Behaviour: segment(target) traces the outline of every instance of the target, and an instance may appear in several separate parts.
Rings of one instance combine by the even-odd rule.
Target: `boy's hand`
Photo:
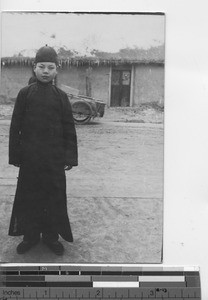
[[[72,167],[71,165],[65,165],[64,168],[65,171],[67,171],[73,168]]]

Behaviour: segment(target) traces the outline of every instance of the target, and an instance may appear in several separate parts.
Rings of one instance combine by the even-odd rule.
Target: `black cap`
[[[35,63],[42,62],[52,62],[56,64],[58,64],[58,56],[56,52],[53,48],[46,45],[47,46],[42,47],[37,51],[35,59]]]

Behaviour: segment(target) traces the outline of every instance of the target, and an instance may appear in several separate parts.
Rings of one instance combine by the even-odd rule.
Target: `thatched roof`
[[[75,51],[67,50],[63,48],[58,49],[59,62],[61,67],[74,66],[90,65],[94,66],[105,65],[110,65],[133,64],[164,64],[164,60],[165,52],[164,45],[156,47],[152,47],[148,49],[129,48],[121,49],[119,52],[115,53],[104,52],[94,49],[89,52],[85,55],[79,55],[79,53]],[[33,65],[34,61],[34,57],[25,57],[21,55],[10,57],[4,57],[0,60],[3,66],[17,66],[19,65],[24,66],[29,66]]]

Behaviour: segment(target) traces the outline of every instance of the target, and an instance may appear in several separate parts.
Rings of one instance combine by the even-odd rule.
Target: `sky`
[[[9,12],[4,12],[2,15],[2,36],[1,49],[2,57],[17,55],[20,51],[24,51],[25,56],[33,56],[37,49],[47,44],[55,48],[64,47],[67,49],[73,49],[77,51],[81,54],[86,54],[93,49],[109,52],[116,52],[123,48],[133,48],[137,47],[146,49],[164,44],[165,22],[165,17],[160,15],[101,14],[49,13],[43,13],[37,12],[33,13]]]

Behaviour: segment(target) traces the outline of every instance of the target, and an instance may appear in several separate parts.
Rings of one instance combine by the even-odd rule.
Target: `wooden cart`
[[[74,120],[76,124],[84,124],[88,123],[91,119],[93,119],[97,117],[103,117],[105,111],[105,107],[106,103],[100,100],[95,99],[91,97],[88,97],[83,95],[79,95],[79,91],[68,86],[62,85],[61,87],[67,94],[72,107],[72,111]]]

